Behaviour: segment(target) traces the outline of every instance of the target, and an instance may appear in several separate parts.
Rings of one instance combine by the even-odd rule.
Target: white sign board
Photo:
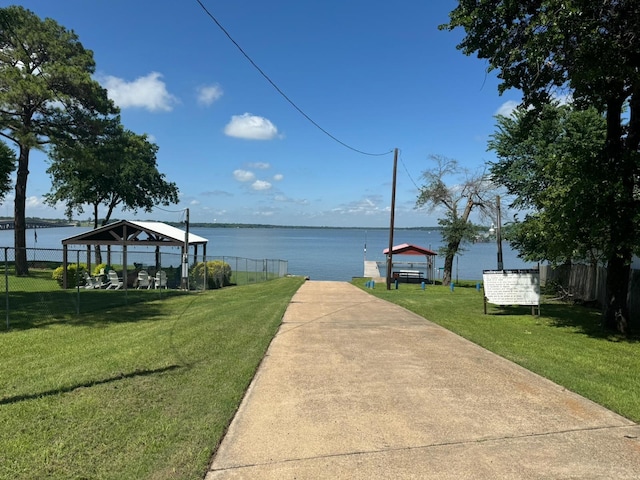
[[[483,275],[484,293],[486,302],[497,305],[524,305],[539,306],[540,302],[540,278],[538,270],[484,270]]]

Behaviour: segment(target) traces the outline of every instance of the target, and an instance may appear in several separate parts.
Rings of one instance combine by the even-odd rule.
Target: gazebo
[[[181,247],[183,258],[189,254],[188,248],[193,246],[194,262],[198,258],[198,246],[202,244],[202,254],[203,262],[206,258],[206,246],[208,239],[161,222],[134,221],[122,220],[62,240],[63,250],[64,288],[66,288],[68,256],[68,245],[85,245],[87,249],[87,267],[91,271],[90,258],[91,245],[107,246],[107,263],[111,264],[111,247],[122,247],[123,278],[127,279],[127,248],[135,246],[155,246],[157,267],[158,269],[160,247]],[[128,288],[125,280],[124,289]]]
[[[407,281],[405,282],[428,280],[433,282],[434,278],[434,265],[433,258],[438,254],[429,249],[411,244],[406,243],[393,246],[391,252],[392,258],[397,255],[418,256],[426,256],[426,262],[416,262],[412,261],[392,262],[392,273],[391,278]],[[382,253],[389,255],[389,248],[385,248]]]

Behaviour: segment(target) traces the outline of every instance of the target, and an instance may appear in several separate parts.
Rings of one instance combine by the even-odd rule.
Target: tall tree
[[[606,125],[604,117],[594,109],[581,110],[569,105],[552,105],[543,106],[538,112],[519,108],[512,116],[497,116],[497,129],[489,143],[489,148],[495,151],[499,161],[490,164],[491,180],[505,187],[514,200],[511,207],[525,211],[524,221],[517,218],[511,226],[508,241],[529,261],[549,261],[556,265],[578,260],[586,260],[593,264],[607,262],[602,253],[608,251],[609,224],[601,220],[609,206],[598,193],[602,184],[608,181],[608,172],[598,168],[598,157],[605,143]]]
[[[146,135],[138,135],[123,128],[115,119],[99,136],[80,139],[73,137],[67,142],[59,142],[52,148],[51,155],[52,162],[48,170],[52,180],[52,191],[46,195],[47,203],[54,205],[60,202],[65,204],[67,217],[74,213],[83,214],[85,205],[91,205],[95,227],[107,224],[116,208],[134,211],[141,210],[150,212],[154,206],[161,204],[166,206],[178,202],[178,189],[175,183],[166,181],[164,174],[158,171],[156,157],[158,147],[147,139]],[[105,209],[105,214],[100,221],[99,209],[102,205]],[[100,251],[96,248],[96,262],[100,263]]]
[[[640,166],[638,151],[640,144],[640,44],[637,40],[637,33],[640,29],[640,3],[635,0],[600,1],[580,0],[569,2],[562,0],[459,0],[458,5],[450,14],[450,22],[440,28],[452,29],[462,26],[467,34],[458,46],[465,54],[477,53],[478,57],[489,61],[489,70],[497,69],[501,92],[514,87],[522,91],[524,104],[536,108],[549,102],[554,93],[570,91],[578,105],[592,105],[606,116],[606,140],[594,167],[609,172],[608,180],[596,192],[609,206],[609,210],[599,212],[598,222],[608,225],[607,276],[607,292],[603,315],[606,326],[627,333],[630,319],[627,304],[628,287],[633,247],[640,231],[638,220],[640,201],[637,194]],[[623,115],[624,104],[628,105],[629,117]]]
[[[444,218],[437,220],[441,228],[444,245],[440,252],[445,256],[443,275],[443,285],[449,285],[452,277],[453,263],[455,255],[461,251],[461,245],[474,239],[477,233],[477,229],[470,220],[470,216],[473,210],[479,210],[482,215],[489,215],[495,212],[495,191],[492,184],[484,174],[472,174],[460,167],[457,161],[442,156],[432,155],[431,160],[436,162],[436,166],[423,172],[422,177],[426,183],[421,187],[416,203],[417,207],[427,207],[430,212],[440,209],[444,209]],[[445,183],[455,176],[456,183],[452,186]]]
[[[107,115],[117,112],[106,92],[92,77],[95,67],[92,52],[84,48],[73,31],[67,30],[51,19],[41,19],[29,10],[19,6],[11,6],[0,10],[0,135],[14,143],[19,151],[16,176],[14,214],[15,230],[16,272],[19,276],[28,274],[25,231],[26,227],[25,216],[26,196],[30,153],[32,149],[44,149],[45,145],[56,140],[63,133],[78,127],[77,118],[89,112]]]

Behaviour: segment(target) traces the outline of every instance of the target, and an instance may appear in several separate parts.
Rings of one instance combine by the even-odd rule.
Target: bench
[[[402,279],[408,282],[412,280],[419,280],[423,279],[423,272],[416,270],[400,270],[392,274],[395,279]]]

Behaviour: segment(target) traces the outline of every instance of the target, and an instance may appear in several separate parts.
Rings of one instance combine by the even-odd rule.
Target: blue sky
[[[97,79],[121,109],[123,126],[137,133],[146,133],[159,146],[158,167],[180,189],[180,203],[169,210],[189,209],[191,222],[260,223],[280,225],[388,227],[394,154],[375,156],[361,154],[335,141],[306,119],[256,70],[195,0],[59,0],[28,0],[20,3],[41,17],[50,17],[76,33],[84,46],[94,52]],[[296,105],[327,132],[354,149],[375,154],[399,149],[395,223],[396,227],[436,226],[438,214],[414,209],[421,173],[432,165],[429,154],[446,155],[474,172],[495,156],[485,148],[495,128],[495,115],[520,100],[518,91],[498,96],[495,73],[486,73],[486,62],[464,55],[455,48],[463,33],[437,30],[457,3],[443,0],[433,2],[364,0],[309,2],[294,0],[201,1],[251,58]],[[45,155],[32,153],[28,189],[27,216],[62,217],[64,210],[43,206],[42,197],[50,188]],[[183,214],[156,210],[149,214],[140,211],[135,218],[180,221]],[[12,195],[5,200],[3,215],[12,215]],[[134,218],[132,213],[116,212],[117,218]]]

